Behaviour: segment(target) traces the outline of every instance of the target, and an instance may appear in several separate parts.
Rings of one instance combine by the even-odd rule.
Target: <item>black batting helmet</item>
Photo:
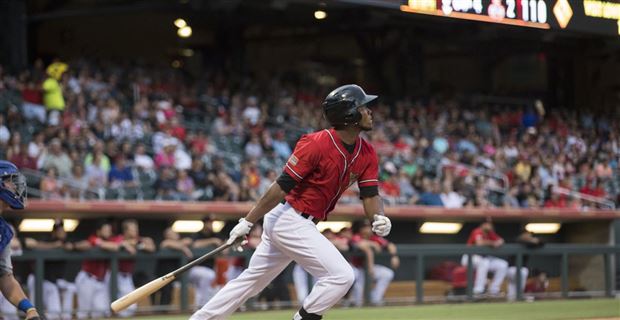
[[[322,104],[323,108],[324,116],[327,119],[331,126],[345,126],[358,123],[361,120],[362,116],[358,109],[360,107],[369,103],[378,97],[375,95],[367,95],[361,87],[354,84],[350,84],[339,87],[329,93]]]

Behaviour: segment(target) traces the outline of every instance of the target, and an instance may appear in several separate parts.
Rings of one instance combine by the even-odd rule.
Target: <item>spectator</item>
[[[107,182],[108,176],[107,172],[103,167],[102,163],[103,159],[103,152],[99,152],[94,154],[92,161],[93,162],[86,166],[86,177],[89,183],[89,187],[96,190],[99,194],[101,198],[104,193],[107,186]]]
[[[441,201],[446,208],[462,208],[465,201],[464,197],[463,197],[458,193],[453,190],[453,183],[449,180],[445,180],[443,184],[443,191],[440,195]]]
[[[28,155],[33,158],[37,160],[39,160],[45,149],[45,136],[44,134],[40,132],[35,135],[33,140],[30,141],[28,145]],[[39,168],[42,166],[38,166]]]
[[[104,144],[102,140],[97,140],[93,146],[92,152],[87,154],[84,160],[84,165],[87,169],[94,161],[95,156],[98,156],[100,158],[98,166],[107,173],[111,168],[111,163],[110,159],[104,152]]]
[[[45,307],[46,317],[51,320],[56,319],[68,320],[72,319],[74,297],[77,289],[75,284],[66,280],[65,275],[67,264],[66,260],[45,260],[43,279],[43,304]],[[66,234],[62,220],[57,220],[54,225],[50,235],[46,240],[36,240],[32,238],[25,238],[25,247],[30,250],[55,250],[62,249],[70,251],[73,250],[73,243],[67,241]],[[35,278],[34,274],[30,274],[27,279],[27,283],[31,299],[36,301],[35,282]]]
[[[181,200],[195,200],[195,187],[193,179],[188,174],[186,170],[178,170],[177,183],[177,189],[179,196]]]
[[[487,275],[489,271],[494,273],[493,279],[488,289],[488,293],[493,296],[499,295],[500,291],[500,287],[506,275],[508,267],[507,261],[499,258],[488,255],[486,256],[475,254],[471,257],[473,266],[476,270],[475,280],[473,290],[474,294],[479,295],[484,293],[487,280]],[[504,244],[504,240],[500,236],[495,233],[492,222],[486,221],[472,231],[469,236],[467,243],[468,246],[472,246],[498,248]],[[461,264],[467,267],[468,259],[468,254],[462,255]]]
[[[161,174],[155,184],[156,188],[157,198],[155,199],[162,200],[173,200],[178,201],[181,197],[177,191],[177,180],[175,176],[175,173],[171,167],[164,167],[161,172]]]
[[[76,163],[73,167],[71,176],[67,185],[66,186],[66,191],[70,198],[83,200],[86,196],[86,192],[88,191],[89,187],[89,182],[88,178],[85,173],[82,164]]]
[[[61,142],[57,137],[50,142],[50,147],[49,151],[44,151],[42,157],[43,159],[41,168],[46,170],[52,167],[56,168],[58,175],[63,178],[69,177],[71,172],[71,168],[73,164],[67,153],[62,149]]]
[[[4,147],[5,146],[7,145],[11,137],[11,133],[5,124],[5,118],[3,114],[0,114],[0,146]]]
[[[434,206],[442,206],[444,205],[441,198],[440,193],[440,183],[437,181],[425,179],[422,187],[423,191],[417,203],[417,204],[421,205]]]
[[[249,141],[246,143],[245,148],[245,156],[250,159],[256,159],[260,158],[263,154],[263,149],[258,136],[256,134],[252,134],[250,137]]]
[[[55,167],[51,167],[47,169],[46,176],[41,180],[39,188],[41,191],[43,199],[49,199],[56,200],[62,198],[62,182],[58,180]]]
[[[368,266],[367,270],[370,277],[375,283],[370,293],[370,303],[375,306],[383,304],[383,296],[394,276],[394,272],[400,265],[400,260],[397,254],[397,250],[395,245],[382,237],[372,234],[370,222],[366,220],[361,221],[357,221],[353,228],[354,234],[351,241],[352,244],[360,249],[364,252]],[[353,259],[352,263],[355,275],[355,281],[352,288],[351,297],[354,304],[359,307],[363,305],[363,295],[366,276],[362,265],[359,260]],[[382,252],[387,251],[391,256],[390,263],[390,267],[388,267],[374,263],[374,255]]]
[[[154,160],[156,168],[160,169],[163,167],[175,167],[175,158],[176,144],[173,139],[165,139],[163,146],[163,150],[156,155]]]
[[[29,156],[27,150],[28,146],[26,143],[22,143],[17,152],[12,155],[9,159],[9,161],[15,164],[20,170],[27,169],[35,171],[37,170],[37,163],[36,159]]]
[[[134,163],[137,168],[142,170],[143,172],[147,172],[154,169],[155,165],[153,159],[147,154],[146,153],[146,149],[144,144],[142,143],[138,143],[135,149],[134,159]]]
[[[108,179],[109,187],[114,189],[135,187],[136,185],[131,168],[126,165],[126,159],[121,156],[116,158],[115,163],[108,174]]]

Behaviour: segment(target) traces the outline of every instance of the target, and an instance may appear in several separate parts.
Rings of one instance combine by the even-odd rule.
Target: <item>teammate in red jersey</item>
[[[319,232],[315,225],[318,221],[326,220],[342,193],[353,183],[358,183],[365,213],[372,222],[372,231],[381,236],[387,236],[391,229],[391,222],[383,213],[382,203],[378,191],[378,158],[372,146],[359,136],[359,132],[372,130],[372,111],[366,106],[378,96],[368,95],[358,85],[345,85],[334,90],[327,96],[322,105],[325,117],[333,128],[302,136],[284,168],[281,176],[270,187],[246,216],[240,220],[230,233],[228,243],[232,244],[235,240],[246,236],[254,223],[264,216],[262,240],[251,259],[248,268],[237,278],[231,281],[189,319],[191,320],[224,319],[234,312],[244,301],[258,293],[267,285],[293,260],[318,280],[295,316],[294,320],[317,320],[346,294],[354,282],[354,271],[334,245]]]

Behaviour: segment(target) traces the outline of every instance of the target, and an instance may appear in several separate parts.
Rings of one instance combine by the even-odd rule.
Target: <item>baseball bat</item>
[[[201,263],[207,259],[216,255],[243,239],[242,238],[232,244],[225,243],[213,250],[177,269],[138,288],[111,303],[111,309],[115,312],[122,311],[139,300],[150,295],[171,282],[176,279],[185,272],[191,268]]]

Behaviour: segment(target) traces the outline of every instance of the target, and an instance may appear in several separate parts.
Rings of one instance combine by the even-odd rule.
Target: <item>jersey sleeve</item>
[[[304,135],[298,142],[292,154],[282,170],[298,182],[302,181],[317,165],[320,159],[320,150],[316,144],[316,142]]]
[[[358,187],[361,189],[365,187],[374,187],[372,186],[378,187],[379,183],[378,176],[379,172],[378,165],[378,158],[376,153],[374,149],[368,144],[365,145],[371,150],[366,157],[367,164],[363,172],[362,171],[358,180]]]

